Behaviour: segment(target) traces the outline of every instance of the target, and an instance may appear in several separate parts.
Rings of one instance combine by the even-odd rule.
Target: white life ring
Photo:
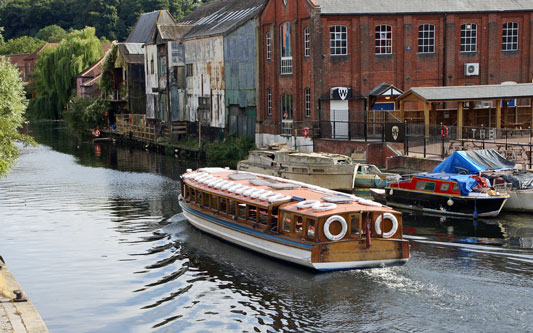
[[[320,203],[315,203],[311,208],[315,211],[325,211],[334,209],[338,206],[336,204],[332,203],[327,203],[318,202]]]
[[[338,215],[333,215],[328,218],[325,223],[323,231],[326,238],[332,241],[340,240],[341,239],[346,235],[347,231],[347,224],[344,218]],[[330,231],[330,227],[333,222],[338,222],[341,224],[342,228],[339,234],[333,235]]]
[[[385,219],[389,219],[392,223],[392,227],[390,231],[386,233],[382,233],[384,238],[389,238],[391,237],[397,232],[398,228],[398,222],[396,218],[393,214],[389,213],[384,213],[386,214],[381,215],[376,219],[374,227],[377,234],[380,235],[382,234],[381,225],[382,220]]]
[[[229,190],[227,189],[235,185],[235,183],[228,181],[227,180],[227,184],[226,182],[223,186],[222,185],[220,189],[223,190]]]
[[[235,188],[235,193],[240,195],[244,193],[247,190],[251,188],[247,187],[249,186],[243,185],[241,186],[236,189]]]
[[[310,208],[314,205],[321,202],[319,201],[321,200],[307,200],[299,202],[296,206],[299,209],[306,209]]]
[[[245,196],[249,196],[257,189],[251,188],[253,187],[249,187],[244,191],[243,191],[242,195]]]

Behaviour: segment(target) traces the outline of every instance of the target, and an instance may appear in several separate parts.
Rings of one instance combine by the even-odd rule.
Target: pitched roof
[[[199,7],[179,21],[178,24],[188,24],[193,25],[192,29],[183,38],[192,38],[217,35],[220,34],[226,34],[231,32],[261,12],[267,0],[215,0],[199,6]]]
[[[510,99],[519,98],[533,98],[533,84],[529,83],[521,83],[523,84],[485,85],[461,86],[427,87],[415,87],[411,88],[406,92],[397,98],[397,100],[403,100],[410,96],[416,96],[416,99],[429,102],[444,101],[457,101],[480,100]]]
[[[119,51],[123,57],[126,63],[135,64],[144,64],[144,57],[142,47],[143,43],[119,43],[118,45]]]
[[[162,39],[165,40],[175,40],[179,39],[189,31],[193,26],[191,25],[185,25],[179,24],[177,25],[158,25],[158,30]]]
[[[135,26],[129,35],[126,41],[128,43],[149,43],[154,41],[157,25],[167,25],[176,24],[176,22],[170,13],[166,10],[160,10],[149,13],[145,13],[140,16]]]
[[[313,0],[320,8],[321,14],[383,14],[406,13],[436,13],[487,12],[516,11],[520,11],[533,10],[533,1],[529,0],[397,0],[393,1],[387,0],[352,0],[348,1],[344,0]]]

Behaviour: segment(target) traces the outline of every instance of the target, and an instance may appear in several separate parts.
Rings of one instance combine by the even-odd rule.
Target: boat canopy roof
[[[421,174],[416,174],[413,176],[424,178],[446,181],[453,181],[457,183],[461,191],[461,195],[466,196],[469,194],[478,183],[478,181],[473,178],[469,175],[465,175],[452,173],[423,173]]]
[[[456,151],[433,169],[434,173],[443,172],[447,173],[470,174],[478,174],[482,171],[493,170],[504,170],[513,169],[515,164],[507,160],[494,149],[483,149],[485,150]]]

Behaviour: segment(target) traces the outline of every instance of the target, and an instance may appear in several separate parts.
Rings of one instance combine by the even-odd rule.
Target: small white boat
[[[382,172],[376,165],[371,164],[355,163],[355,170],[356,174],[354,187],[375,188],[383,188],[391,184],[393,182],[398,181],[402,178],[399,174],[389,173]]]
[[[189,170],[181,176],[181,192],[179,203],[185,216],[193,226],[207,233],[268,256],[321,271],[339,270],[378,267],[404,264],[410,256],[409,243],[403,238],[401,213],[373,201],[311,185],[275,177],[218,168],[203,168],[196,171]]]

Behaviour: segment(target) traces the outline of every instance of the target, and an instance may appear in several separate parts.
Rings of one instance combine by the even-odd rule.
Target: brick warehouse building
[[[364,121],[364,109],[370,109],[369,94],[385,82],[403,91],[416,86],[436,86],[498,84],[505,81],[531,82],[533,78],[533,0],[473,0],[469,1],[453,0],[446,1],[378,0],[343,1],[339,0],[269,0],[260,18],[258,114],[256,142],[260,147],[272,142],[287,141],[301,145],[312,145],[312,140],[303,137],[323,120]],[[336,128],[341,139],[345,128]]]

